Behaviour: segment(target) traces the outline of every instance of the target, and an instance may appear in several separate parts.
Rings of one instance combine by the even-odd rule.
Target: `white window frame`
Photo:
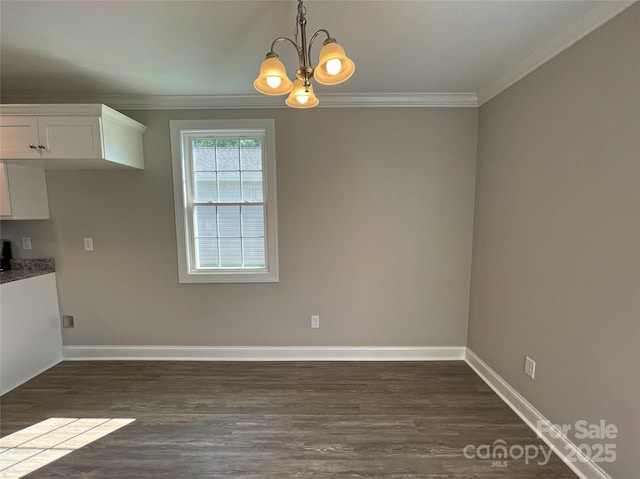
[[[177,247],[179,283],[248,283],[279,282],[277,231],[277,205],[275,141],[275,122],[271,119],[260,119],[256,120],[170,120],[170,127]],[[258,135],[265,137],[262,147],[262,167],[265,214],[265,268],[228,268],[198,270],[193,267],[194,243],[194,235],[190,228],[189,216],[193,202],[193,193],[191,167],[191,138],[207,132],[235,136],[239,134]]]

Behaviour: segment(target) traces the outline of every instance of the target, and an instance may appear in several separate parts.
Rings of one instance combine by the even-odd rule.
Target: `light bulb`
[[[334,58],[327,61],[326,66],[327,73],[330,75],[336,75],[340,72],[342,68],[342,64],[339,58]]]
[[[276,88],[280,86],[281,82],[281,78],[276,76],[267,76],[266,79],[268,86],[272,88]]]
[[[304,104],[308,102],[309,98],[309,96],[307,95],[297,95],[296,97],[298,102],[301,104]]]

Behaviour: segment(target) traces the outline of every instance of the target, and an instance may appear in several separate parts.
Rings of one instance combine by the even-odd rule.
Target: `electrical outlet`
[[[30,237],[23,237],[21,238],[22,246],[23,250],[31,250],[32,248],[31,241]]]
[[[313,328],[315,329],[320,327],[319,323],[320,319],[320,317],[315,315],[311,317],[311,328]]]
[[[91,238],[84,238],[84,247],[85,251],[93,251],[93,239]]]
[[[524,372],[533,379],[535,379],[535,375],[536,363],[534,360],[527,356],[525,358]]]
[[[62,318],[62,327],[65,328],[74,328],[74,317],[71,315],[63,315]]]

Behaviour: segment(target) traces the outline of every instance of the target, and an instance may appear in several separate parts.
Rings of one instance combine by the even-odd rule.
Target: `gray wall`
[[[3,222],[3,235],[17,240],[24,235],[32,236],[33,252],[18,252],[30,256],[52,255],[56,258],[62,313],[75,315],[76,329],[63,331],[66,345],[350,345],[465,346],[467,329],[477,128],[477,109],[350,109],[295,111],[287,109],[248,111],[125,111],[145,125],[145,171],[47,172],[51,217],[49,221]],[[178,284],[169,131],[169,119],[212,118],[262,118],[276,118],[280,277],[279,284]],[[95,252],[84,252],[82,237],[93,237]],[[321,315],[321,329],[310,329],[310,315]]]
[[[471,298],[468,345],[540,411],[556,424],[573,424],[580,418],[596,424],[601,418],[620,427],[616,463],[602,465],[613,477],[623,479],[637,477],[640,470],[640,359],[640,227],[639,223],[640,187],[640,5],[635,5],[480,108]],[[523,374],[524,355],[534,357],[538,366],[535,382]]]

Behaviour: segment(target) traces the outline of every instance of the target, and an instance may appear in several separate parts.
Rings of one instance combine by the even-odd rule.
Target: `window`
[[[176,120],[170,122],[171,135],[179,276],[180,283],[207,282],[233,283],[238,282],[278,282],[276,200],[275,149],[274,120]]]

